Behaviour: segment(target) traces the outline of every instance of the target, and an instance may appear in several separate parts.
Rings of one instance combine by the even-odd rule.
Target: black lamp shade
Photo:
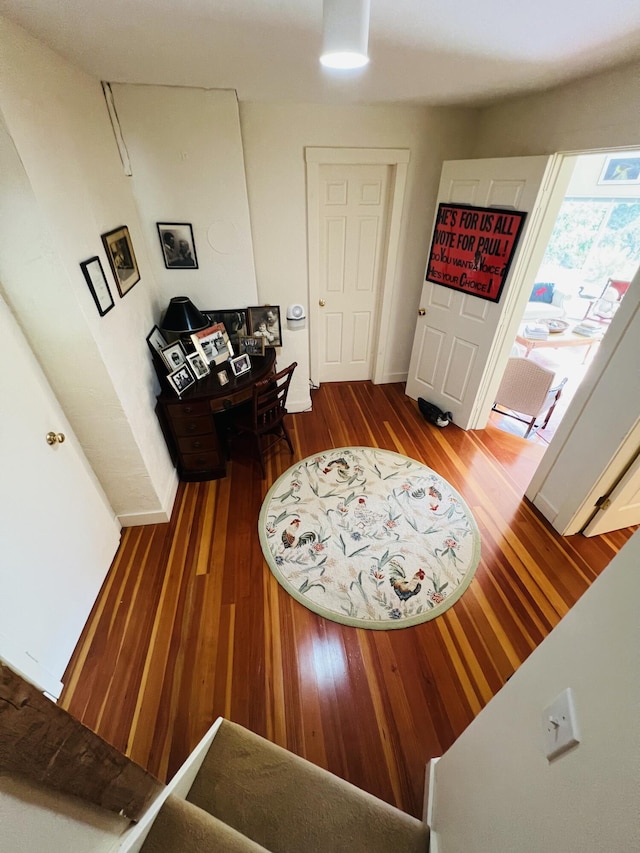
[[[160,325],[161,331],[163,331],[168,340],[183,337],[206,328],[211,325],[210,321],[202,312],[198,310],[187,296],[179,296],[171,299]]]

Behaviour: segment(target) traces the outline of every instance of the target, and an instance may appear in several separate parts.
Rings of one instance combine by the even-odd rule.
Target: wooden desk
[[[602,334],[595,337],[588,337],[568,331],[563,333],[549,334],[548,339],[532,339],[525,337],[523,332],[516,336],[516,342],[526,348],[525,357],[528,357],[531,351],[540,348],[556,348],[586,346],[587,348],[583,359],[583,363],[585,362],[592,346],[602,340]]]
[[[251,356],[252,371],[235,378],[227,365],[218,365],[217,370],[225,369],[230,381],[224,386],[220,385],[215,365],[212,373],[200,380],[179,398],[172,391],[164,390],[157,398],[156,410],[171,457],[181,479],[185,481],[199,481],[216,479],[226,476],[226,458],[224,437],[221,437],[224,414],[252,398],[254,384],[275,372],[275,349],[267,347],[264,356]]]

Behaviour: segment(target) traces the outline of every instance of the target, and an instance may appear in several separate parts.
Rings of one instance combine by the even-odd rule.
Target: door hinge
[[[605,510],[609,508],[611,504],[611,499],[607,496],[602,496],[597,500],[595,505],[597,509],[601,510]]]

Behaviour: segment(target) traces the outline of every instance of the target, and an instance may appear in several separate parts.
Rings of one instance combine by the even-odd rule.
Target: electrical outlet
[[[547,759],[551,761],[578,744],[580,740],[571,688],[567,688],[543,711],[543,724],[545,740],[545,750]]]

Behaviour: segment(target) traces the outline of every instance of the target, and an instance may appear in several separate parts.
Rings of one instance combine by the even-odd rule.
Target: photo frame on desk
[[[196,378],[197,379],[201,379],[210,373],[210,368],[205,359],[201,354],[202,353],[196,351],[196,352],[187,354],[186,359],[190,366]]]
[[[203,313],[210,319],[212,324],[223,323],[228,334],[233,347],[237,352],[239,337],[248,335],[247,314],[247,310],[243,308],[237,309],[227,309],[216,311],[204,310]]]
[[[186,360],[185,363],[168,375],[167,380],[171,388],[180,396],[189,388],[196,384],[196,378]]]
[[[186,363],[186,352],[181,341],[175,341],[161,349],[160,354],[169,371],[174,371],[179,367]]]
[[[191,335],[191,339],[197,351],[200,352],[208,364],[221,364],[235,354],[225,327],[223,323],[217,323]]]
[[[245,353],[230,360],[230,368],[236,378],[251,370],[251,362],[248,354]]]
[[[249,335],[256,337],[264,337],[265,341],[265,345],[270,346],[278,347],[282,346],[282,332],[279,306],[267,305],[262,306],[248,307],[247,311],[249,330]]]
[[[250,355],[256,355],[263,356],[265,349],[265,337],[245,336],[241,336],[238,340],[238,353],[241,354],[246,353]]]
[[[152,351],[154,353],[162,359],[162,349],[168,345],[168,342],[157,325],[154,325],[146,340],[149,347]]]

